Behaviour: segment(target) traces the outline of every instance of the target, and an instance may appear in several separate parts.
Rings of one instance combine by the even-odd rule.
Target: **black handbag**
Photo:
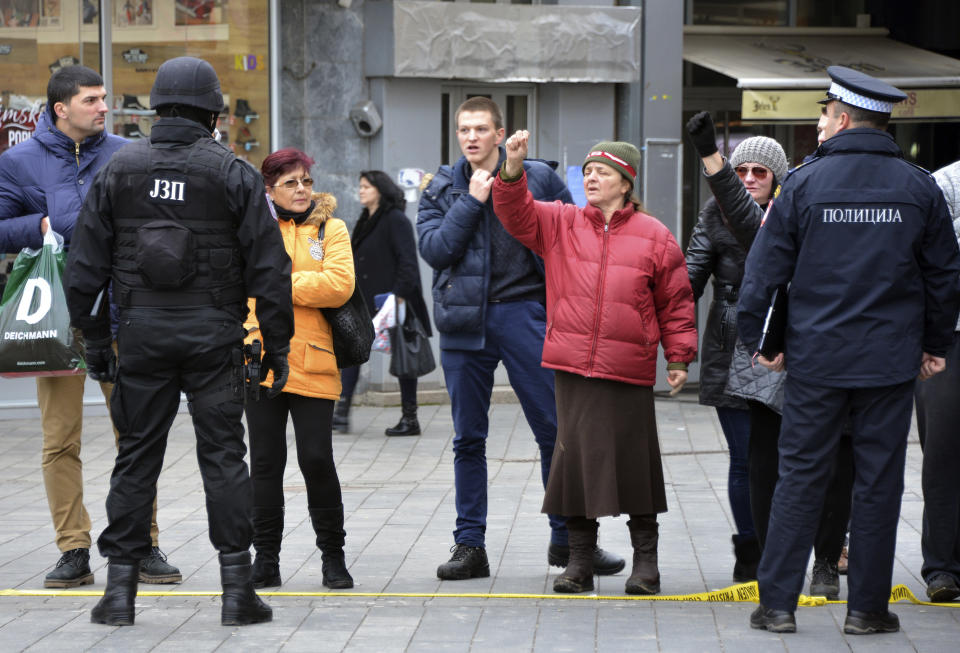
[[[390,374],[398,378],[417,378],[427,374],[436,368],[436,364],[429,341],[424,328],[413,312],[409,307],[403,324],[392,327],[388,330],[391,344],[391,357],[389,370]]]
[[[355,279],[355,289],[349,300],[340,307],[325,307],[319,309],[331,326],[334,351],[338,368],[342,369],[361,365],[369,360],[375,333],[371,316]],[[319,227],[318,237],[322,244],[324,237],[325,222]]]

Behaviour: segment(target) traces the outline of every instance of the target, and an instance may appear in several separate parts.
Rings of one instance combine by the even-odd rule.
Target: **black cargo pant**
[[[149,530],[157,479],[162,467],[168,433],[178,409],[181,391],[186,392],[197,440],[196,450],[205,493],[211,542],[219,552],[247,551],[251,543],[251,487],[245,456],[244,432],[241,420],[243,401],[235,374],[234,353],[242,344],[242,328],[238,317],[225,310],[211,308],[187,309],[123,309],[118,336],[120,368],[111,399],[111,414],[119,433],[119,447],[106,504],[108,525],[97,541],[101,555],[115,561],[131,561],[147,557],[151,549]]]

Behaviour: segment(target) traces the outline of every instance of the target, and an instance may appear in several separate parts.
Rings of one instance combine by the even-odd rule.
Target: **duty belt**
[[[210,306],[220,307],[228,304],[241,303],[246,300],[246,291],[243,283],[231,286],[193,291],[178,290],[174,291],[161,291],[134,289],[115,282],[113,292],[114,299],[118,307],[169,308]]]

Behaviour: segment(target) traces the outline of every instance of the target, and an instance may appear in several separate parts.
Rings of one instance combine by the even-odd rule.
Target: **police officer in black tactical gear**
[[[833,66],[827,69],[832,81],[818,126],[822,139],[813,159],[791,172],[773,201],[749,254],[739,299],[738,330],[744,344],[756,347],[774,288],[789,283],[785,351],[759,361],[772,369],[787,369],[780,440],[780,478],[775,490],[767,538],[758,572],[759,606],[751,616],[751,627],[779,632],[794,632],[796,607],[845,418],[851,421],[855,476],[851,514],[848,609],[843,631],[851,635],[898,631],[899,618],[888,610],[914,384],[943,370],[960,306],[960,255],[944,197],[928,172],[906,162],[886,127],[893,105],[907,96],[890,85],[848,68]]]
[[[251,494],[242,427],[243,387],[241,350],[248,295],[256,298],[256,309],[267,354],[260,363],[264,379],[271,369],[276,380],[269,392],[278,393],[287,380],[289,341],[293,331],[291,264],[270,213],[260,175],[213,138],[217,116],[224,106],[219,81],[212,66],[199,58],[181,57],[166,61],[158,70],[150,100],[159,117],[148,139],[126,145],[98,174],[76,224],[64,283],[72,321],[86,336],[88,375],[97,380],[116,380],[110,409],[121,438],[106,505],[109,524],[98,539],[99,552],[110,560],[104,597],[91,612],[91,621],[111,625],[133,625],[139,560],[150,552],[150,515],[169,431],[184,391],[197,436],[197,454],[206,495],[210,540],[219,552],[223,590],[221,624],[241,625],[272,620],[272,610],[257,597],[250,580]],[[120,314],[118,339],[120,367],[111,348],[106,292],[109,283]]]

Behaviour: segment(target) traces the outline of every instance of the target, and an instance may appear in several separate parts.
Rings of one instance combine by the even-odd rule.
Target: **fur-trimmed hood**
[[[313,192],[310,199],[316,203],[314,209],[305,221],[305,224],[310,224],[318,227],[328,219],[334,217],[334,212],[338,205],[337,200],[333,194],[322,192]]]

